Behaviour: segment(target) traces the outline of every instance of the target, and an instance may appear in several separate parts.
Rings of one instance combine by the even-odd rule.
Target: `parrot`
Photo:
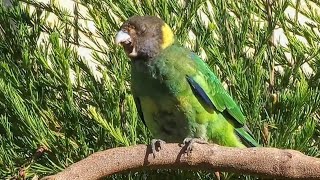
[[[257,147],[259,145],[246,125],[246,119],[236,102],[232,98],[224,88],[221,82],[205,62],[200,57],[190,50],[180,45],[176,39],[172,29],[161,19],[155,16],[138,16],[136,15],[129,18],[121,26],[115,37],[115,43],[122,46],[127,56],[130,60],[131,74],[131,90],[137,110],[140,118],[150,131],[154,138],[151,142],[152,148],[152,152],[155,153],[155,144],[159,144],[167,142],[182,142],[189,145],[187,150],[192,150],[193,143],[204,143],[209,142],[223,146],[236,147]]]

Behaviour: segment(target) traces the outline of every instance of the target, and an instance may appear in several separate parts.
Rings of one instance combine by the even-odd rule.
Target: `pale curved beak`
[[[122,30],[120,30],[117,34],[115,38],[115,43],[118,45],[122,43],[129,44],[132,42],[130,35],[126,32],[125,32]]]

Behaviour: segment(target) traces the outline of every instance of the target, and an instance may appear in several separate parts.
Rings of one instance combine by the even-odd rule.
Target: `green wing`
[[[234,126],[237,134],[245,145],[250,146],[260,146],[253,138],[252,134],[245,124],[245,118],[238,106],[227,92],[223,87],[221,83],[215,75],[209,68],[204,61],[200,59],[197,55],[192,53],[191,56],[192,60],[196,62],[197,70],[196,75],[192,76],[186,76],[187,80],[191,87],[193,92],[198,99],[202,100],[202,105],[207,109],[216,110],[222,113],[226,119],[230,120]]]

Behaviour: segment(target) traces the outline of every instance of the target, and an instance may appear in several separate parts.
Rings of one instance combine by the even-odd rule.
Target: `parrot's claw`
[[[192,151],[193,145],[194,143],[203,144],[207,144],[209,143],[205,140],[197,138],[185,138],[183,141],[183,145],[186,146],[186,151],[184,152],[188,154],[187,155]]]
[[[157,150],[157,149],[161,149],[161,145],[165,143],[166,143],[166,142],[160,139],[152,139],[151,142],[151,148],[153,156],[155,159],[155,154]]]

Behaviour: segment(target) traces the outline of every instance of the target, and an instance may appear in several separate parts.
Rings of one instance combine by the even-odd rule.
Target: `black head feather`
[[[129,34],[131,38],[131,42],[122,44],[126,52],[131,59],[146,60],[152,59],[154,57],[161,51],[161,46],[163,39],[162,28],[165,24],[164,21],[157,17],[153,16],[133,16],[126,21],[121,27],[121,31],[125,32]]]

